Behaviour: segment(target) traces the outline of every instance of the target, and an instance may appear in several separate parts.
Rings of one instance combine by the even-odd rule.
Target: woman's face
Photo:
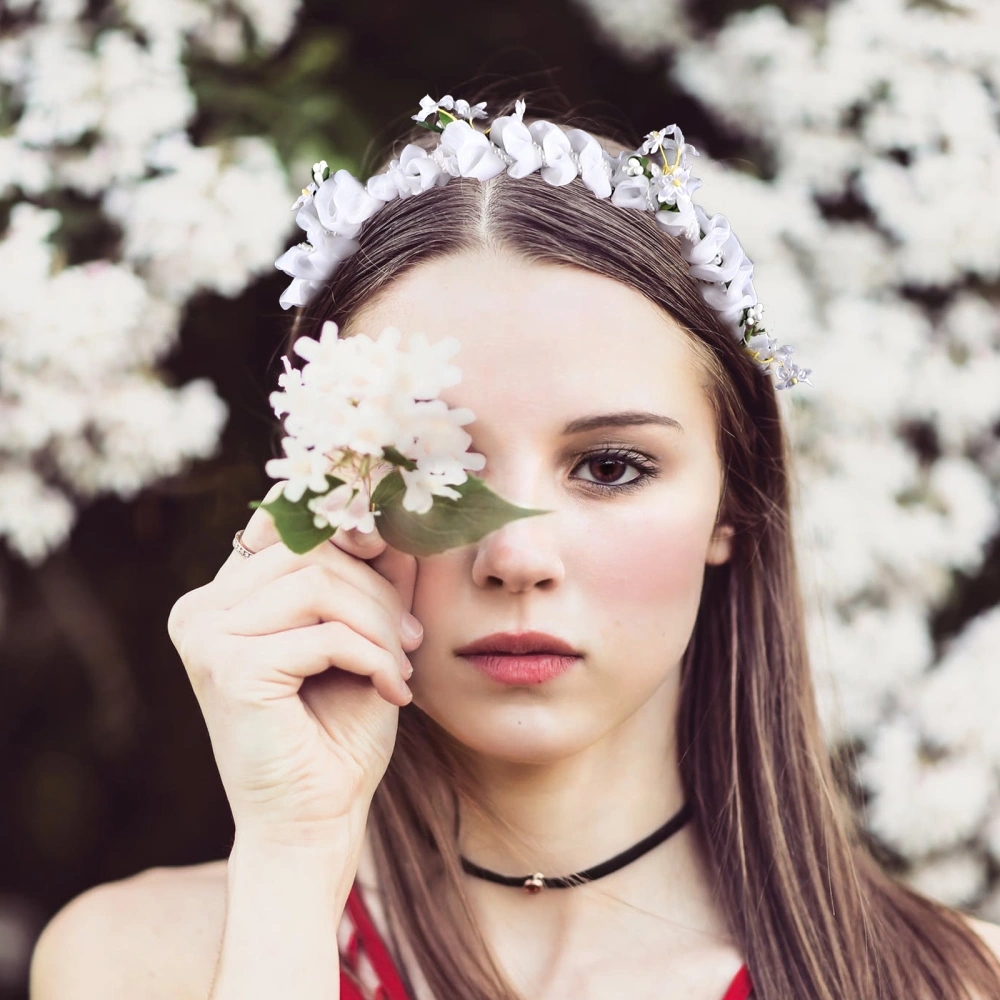
[[[604,738],[655,696],[672,703],[680,660],[693,629],[706,565],[729,557],[728,529],[713,530],[722,485],[713,414],[686,334],[643,295],[616,281],[579,269],[526,262],[509,256],[469,252],[420,265],[394,281],[347,324],[342,334],[365,333],[374,338],[388,324],[408,333],[423,332],[431,342],[450,335],[462,345],[451,361],[462,370],[462,381],[440,393],[448,405],[473,409],[470,450],[486,455],[486,466],[475,474],[511,503],[553,512],[512,521],[477,542],[419,560],[412,612],[424,626],[423,643],[411,654],[413,702],[474,753],[519,763],[551,762],[578,752]],[[572,669],[540,684],[515,686],[492,680],[454,651],[488,633],[529,631],[555,634],[583,653]],[[643,411],[669,421],[565,431],[568,424],[598,415]],[[635,455],[601,455],[610,449]]]

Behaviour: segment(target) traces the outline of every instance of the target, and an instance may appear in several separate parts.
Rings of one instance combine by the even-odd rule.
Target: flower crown
[[[332,173],[325,160],[313,165],[313,179],[293,205],[297,225],[307,233],[307,239],[283,253],[274,264],[294,279],[279,298],[282,309],[308,304],[343,261],[359,250],[358,235],[364,223],[387,203],[445,185],[454,176],[486,181],[504,171],[517,179],[538,171],[547,183],[561,187],[579,176],[588,190],[620,207],[652,211],[659,227],[680,241],[681,250],[707,304],[717,311],[761,371],[775,375],[778,390],[806,381],[811,372],[790,361],[792,346],[779,346],[765,328],[752,281],[753,265],[723,215],[710,216],[691,198],[702,182],[690,173],[689,155],[698,155],[675,124],[647,134],[641,148],[612,156],[586,130],[562,128],[546,120],[524,125],[525,101],[515,101],[515,114],[496,117],[485,131],[478,131],[473,122],[486,117],[485,102],[474,105],[447,95],[436,102],[427,94],[413,120],[441,136],[433,150],[409,143],[385,171],[362,184],[344,168]],[[659,151],[663,166],[652,158]]]

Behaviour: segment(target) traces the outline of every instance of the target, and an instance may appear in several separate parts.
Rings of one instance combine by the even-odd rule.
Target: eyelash
[[[658,473],[656,465],[643,453],[610,444],[600,446],[601,450],[589,452],[579,456],[574,469],[587,462],[592,462],[597,459],[612,460],[632,465],[641,471],[641,475],[626,483],[616,485],[582,480],[589,487],[603,493],[614,492],[633,492],[643,487],[647,479],[655,477]]]

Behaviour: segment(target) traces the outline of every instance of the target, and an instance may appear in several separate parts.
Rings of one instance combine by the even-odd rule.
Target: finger
[[[273,518],[262,506],[256,509],[248,521],[241,537],[242,545],[255,554],[273,545],[280,540]],[[219,569],[215,579],[227,577],[249,560],[234,549]],[[273,485],[262,502],[266,503],[278,498],[283,488],[283,484],[279,482]]]
[[[375,517],[376,530],[370,533],[360,532],[355,528],[347,530],[339,528],[330,540],[339,548],[365,561],[384,578],[389,581],[400,595],[403,609],[411,616],[417,571],[416,558],[391,547],[377,531],[378,518]],[[422,640],[422,636],[410,637],[404,635],[402,641],[405,649],[410,650],[417,648]]]
[[[280,536],[275,525],[274,518],[263,506],[259,506],[254,512],[247,523],[242,538],[243,544],[251,551],[256,553],[280,541]],[[282,495],[284,483],[278,482],[269,489],[264,498],[262,504],[270,503]]]
[[[202,599],[204,604],[219,610],[230,610],[258,589],[283,576],[313,565],[325,568],[331,573],[383,604],[386,608],[400,615],[402,608],[400,598],[393,585],[372,568],[367,562],[353,557],[332,544],[324,543],[304,554],[293,553],[284,545],[272,545],[248,559],[243,559],[239,571],[220,577],[209,585]]]
[[[340,526],[330,540],[333,544],[352,555],[358,558],[366,560],[376,557],[384,551],[387,544],[377,530],[377,523],[378,519],[376,516],[376,528],[369,532],[361,532],[357,528],[345,529]]]
[[[419,566],[416,557],[390,546],[386,545],[383,551],[369,562],[369,566],[388,582],[399,596],[403,609],[410,614],[419,629],[421,624],[412,615],[413,601]],[[411,651],[418,647],[422,641],[422,632],[415,639],[403,634],[402,643],[404,650]]]
[[[302,680],[335,668],[357,675],[370,677],[374,687],[385,700],[397,705],[407,704],[413,697],[401,674],[399,661],[393,654],[374,644],[341,622],[325,622],[318,624],[268,635],[242,638],[245,651],[240,657],[240,672],[247,682],[261,685],[260,697],[268,696],[261,683],[277,671],[299,689]]]
[[[230,634],[246,636],[266,634],[313,625],[326,621],[339,621],[348,625],[355,631],[398,657],[402,657],[398,602],[388,614],[385,607],[370,595],[359,590],[322,565],[311,564],[258,588],[227,612],[224,619],[226,629]]]

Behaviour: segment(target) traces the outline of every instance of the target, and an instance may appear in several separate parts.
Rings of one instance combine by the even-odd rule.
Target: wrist
[[[353,810],[334,821],[312,824],[296,823],[236,822],[234,844],[245,844],[262,853],[282,853],[287,851],[289,856],[311,854],[318,859],[325,854],[335,855],[349,853],[363,841],[367,825],[368,809],[366,804],[365,808]]]
[[[326,844],[294,844],[260,836],[261,831],[238,831],[227,867],[226,921],[212,991],[212,1000],[268,1000],[276,996],[293,996],[303,1000],[319,1000],[338,996],[339,972],[338,931],[356,871],[361,846],[344,839]]]
[[[292,882],[313,879],[316,887],[341,904],[345,904],[356,873],[363,844],[364,828],[359,830],[330,831],[324,838],[314,837],[299,838],[271,829],[237,829],[227,868],[229,884],[242,872],[252,871],[255,877],[273,878]]]

